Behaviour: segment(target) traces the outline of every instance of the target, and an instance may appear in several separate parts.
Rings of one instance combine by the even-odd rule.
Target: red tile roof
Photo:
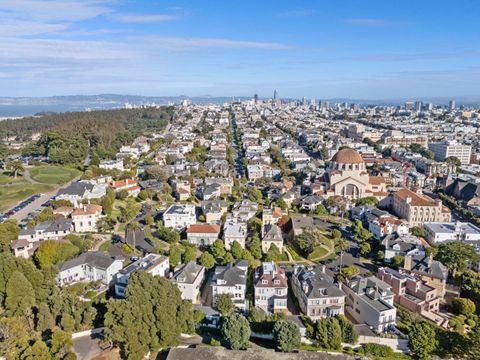
[[[216,224],[193,224],[188,227],[187,232],[188,233],[207,233],[216,234],[220,232],[220,226]]]

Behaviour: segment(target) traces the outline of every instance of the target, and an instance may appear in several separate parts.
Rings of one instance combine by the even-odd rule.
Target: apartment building
[[[391,286],[374,276],[364,278],[354,278],[342,284],[342,289],[346,294],[346,298],[345,311],[358,323],[364,323],[378,333],[384,332],[394,327],[396,319],[396,309],[394,305],[394,294],[391,290]]]
[[[451,221],[451,212],[447,207],[443,206],[441,200],[431,198],[425,195],[421,195],[403,187],[402,189],[394,193],[393,196],[392,208],[394,213],[398,216],[408,221],[411,226],[421,225],[426,222],[447,222]]]
[[[164,226],[170,228],[181,229],[186,228],[192,224],[196,224],[196,217],[195,206],[188,204],[184,205],[178,204],[173,204],[163,213]]]
[[[288,282],[284,270],[279,267],[273,262],[265,262],[254,271],[254,305],[257,307],[262,309],[267,312],[273,313],[282,312],[287,313],[287,304]]]
[[[459,143],[455,140],[446,141],[435,143],[430,143],[429,148],[434,154],[435,160],[440,161],[444,161],[450,157],[455,157],[459,159],[462,165],[470,164],[471,154],[472,149],[470,145],[464,145]]]
[[[227,294],[231,297],[233,303],[237,309],[243,310],[247,310],[246,292],[247,284],[248,262],[245,260],[241,260],[234,264],[229,264],[225,266],[216,266],[214,275],[213,276],[211,284],[212,292],[212,308],[217,306],[220,295]]]
[[[291,284],[292,290],[297,299],[302,312],[313,320],[325,317],[336,316],[344,313],[345,297],[345,293],[341,290],[339,285],[335,284],[333,279],[330,275],[326,274],[324,266],[306,267],[303,265],[294,265],[293,274],[291,280]]]

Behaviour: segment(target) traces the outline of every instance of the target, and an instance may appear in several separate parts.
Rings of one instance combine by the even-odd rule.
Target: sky
[[[381,0],[312,0],[308,1],[264,0],[192,0],[188,1],[132,0],[0,0],[0,96],[41,96],[109,93],[158,96],[249,96],[272,97],[274,88],[283,98],[325,98],[384,99],[430,97],[480,97],[480,1],[474,0]]]

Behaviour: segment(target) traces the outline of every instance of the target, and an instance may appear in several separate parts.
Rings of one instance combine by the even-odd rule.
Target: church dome
[[[348,148],[345,148],[340,150],[336,153],[332,159],[332,161],[338,164],[357,164],[364,163],[364,161],[362,157],[356,150]]]

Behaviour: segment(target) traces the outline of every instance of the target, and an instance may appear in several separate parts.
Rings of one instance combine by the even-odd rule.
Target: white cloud
[[[177,19],[177,16],[166,14],[114,14],[108,17],[112,19],[120,22],[129,23],[153,23],[171,21]]]
[[[151,45],[165,48],[182,50],[186,50],[198,48],[219,48],[242,49],[253,49],[276,50],[284,50],[291,49],[292,46],[280,43],[272,42],[264,42],[250,41],[215,38],[190,38],[168,37],[153,37],[149,39],[152,41]]]
[[[0,34],[10,37],[17,36],[36,35],[50,33],[59,31],[67,29],[69,25],[60,23],[58,24],[53,24],[37,22],[27,21],[6,21],[0,18]]]
[[[352,25],[365,26],[378,27],[382,27],[399,25],[401,23],[384,19],[366,18],[354,18],[352,19],[347,19],[343,21],[346,23]]]
[[[100,15],[108,13],[111,11],[110,5],[112,4],[112,0],[24,0],[2,0],[0,3],[0,10],[10,13],[15,16],[28,17],[32,19],[47,21],[76,21],[94,18]]]

